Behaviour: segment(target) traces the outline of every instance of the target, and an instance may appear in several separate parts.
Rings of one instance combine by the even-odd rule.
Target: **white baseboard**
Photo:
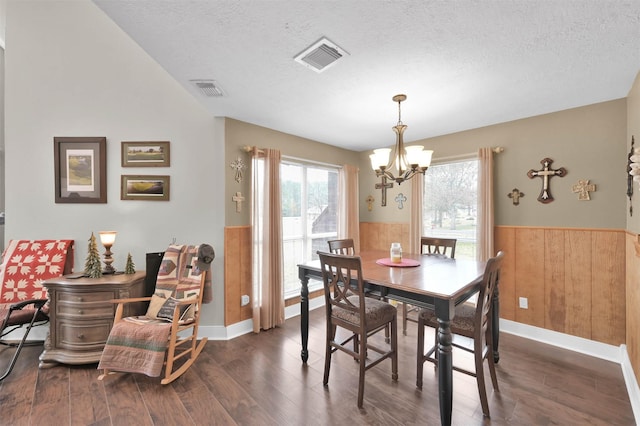
[[[636,424],[640,424],[640,388],[636,379],[626,347],[626,345],[621,345],[620,350],[622,359],[621,366],[626,385],[634,416],[636,420]]]
[[[504,319],[500,319],[500,332],[503,332],[520,336],[526,338],[588,355],[607,360],[621,364],[620,348],[616,346],[606,344],[562,333],[561,333]]]

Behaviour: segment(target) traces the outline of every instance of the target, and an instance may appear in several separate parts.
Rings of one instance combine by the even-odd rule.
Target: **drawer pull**
[[[84,312],[84,311],[80,309],[79,311],[78,309],[78,314],[82,315]]]
[[[77,335],[78,339],[84,339],[84,334],[81,333]]]
[[[77,298],[79,302],[83,302],[84,300],[84,298],[83,297],[79,297]]]

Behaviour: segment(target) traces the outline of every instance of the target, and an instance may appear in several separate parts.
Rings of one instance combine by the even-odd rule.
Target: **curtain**
[[[423,231],[423,207],[423,199],[424,175],[416,175],[411,181],[410,217],[409,230],[409,253],[421,253],[421,245],[420,243]]]
[[[478,260],[485,261],[494,256],[494,218],[493,185],[493,151],[491,147],[480,148],[478,155],[479,160],[478,167],[478,209],[477,232],[477,256]]]
[[[343,165],[338,174],[339,176],[338,195],[339,199],[338,206],[338,238],[352,238],[354,241],[354,247],[355,253],[359,253],[359,201],[358,174],[359,170],[356,166],[348,165]]]
[[[272,149],[258,149],[254,148],[252,154],[252,212],[251,216],[253,247],[253,272],[252,276],[253,302],[253,330],[256,334],[262,329],[266,330],[284,323],[284,306],[281,207],[280,174],[280,151]]]

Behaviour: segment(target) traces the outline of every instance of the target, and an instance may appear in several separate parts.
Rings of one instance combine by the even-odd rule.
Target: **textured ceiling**
[[[397,122],[397,105],[390,100],[396,93],[407,93],[408,99],[402,105],[402,121],[408,125],[404,140],[410,141],[625,97],[640,67],[640,0],[552,0],[436,1],[428,0],[376,1],[226,0],[222,1],[94,0],[96,4],[214,115],[228,117],[345,148],[361,151],[393,144],[395,137],[391,127]],[[293,57],[324,36],[350,53],[322,73],[317,73],[294,61]],[[189,83],[193,79],[215,79],[226,94],[220,98],[206,98]]]

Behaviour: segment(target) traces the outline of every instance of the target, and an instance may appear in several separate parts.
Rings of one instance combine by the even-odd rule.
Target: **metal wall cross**
[[[542,188],[537,200],[543,203],[551,203],[554,199],[550,191],[549,185],[551,177],[556,176],[562,177],[567,174],[567,170],[563,167],[555,170],[551,169],[552,159],[548,158],[545,158],[539,162],[543,165],[542,170],[535,170],[531,169],[526,175],[531,179],[538,177],[542,178]]]
[[[407,201],[407,197],[402,193],[399,193],[395,198],[395,200],[398,204],[398,209],[403,209],[403,203]]]
[[[375,184],[375,189],[382,189],[381,206],[386,206],[387,204],[387,188],[392,188],[393,186],[393,182],[391,182],[387,183],[387,179],[386,176],[382,176],[381,179],[381,183],[379,183]]]

